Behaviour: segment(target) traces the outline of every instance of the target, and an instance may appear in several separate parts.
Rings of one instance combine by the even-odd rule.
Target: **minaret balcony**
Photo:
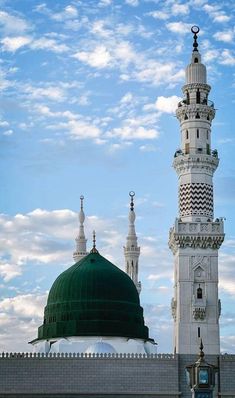
[[[222,218],[211,221],[203,222],[200,217],[194,221],[183,222],[180,218],[176,218],[175,225],[170,229],[169,238],[169,246],[173,253],[175,254],[179,248],[206,248],[219,249],[224,239],[224,224]]]
[[[174,156],[173,166],[179,176],[180,175],[186,173],[193,169],[201,171],[197,169],[202,169],[203,171],[209,173],[212,177],[219,164],[218,152],[215,150],[211,151],[210,155],[206,153],[206,149],[202,149],[196,153],[192,153],[186,154],[181,150],[177,150]]]
[[[185,122],[192,120],[205,121],[209,123],[214,119],[215,113],[215,109],[213,103],[209,104],[209,100],[208,102],[207,100],[208,104],[201,104],[193,103],[187,104],[187,100],[184,100],[180,102],[176,111],[176,116],[182,124],[182,122]]]

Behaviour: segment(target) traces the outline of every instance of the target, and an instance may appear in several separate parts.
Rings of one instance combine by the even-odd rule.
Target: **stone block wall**
[[[149,357],[131,357],[126,356],[118,357],[90,357],[86,356],[78,357],[61,357],[21,356],[18,354],[5,357],[0,359],[0,397],[13,397],[18,396],[27,397],[28,393],[32,397],[68,397],[73,396],[80,397],[105,397],[109,398],[118,396],[123,398],[128,397],[142,397],[175,398],[179,396],[178,385],[178,358],[171,355],[160,355]]]
[[[192,397],[189,387],[186,383],[185,366],[195,362],[197,356],[187,355],[172,355],[132,356],[128,355],[114,356],[103,356],[75,355],[47,356],[27,354],[5,354],[0,357],[0,398],[6,397],[11,398],[35,398],[68,398],[72,397],[87,398],[174,398],[178,397],[187,398]],[[206,356],[206,361],[220,367],[219,370],[214,397],[227,398],[235,398],[235,355],[224,355],[219,357],[215,356]]]

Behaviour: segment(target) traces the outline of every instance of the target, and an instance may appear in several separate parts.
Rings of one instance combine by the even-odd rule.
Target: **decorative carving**
[[[172,228],[170,231],[169,246],[171,250],[172,250],[174,254],[177,252],[178,248],[188,248],[186,247],[195,248],[201,248],[205,249],[206,248],[219,249],[224,240],[224,235],[212,236],[196,236],[190,235],[192,236],[176,234]]]
[[[197,215],[201,215],[211,217],[213,217],[213,186],[208,184],[200,183],[192,183],[188,184],[184,184],[180,185],[179,190],[180,215],[180,216]],[[201,224],[201,231],[207,231],[208,225],[206,224]],[[191,223],[190,228],[191,231],[195,230],[196,225]]]
[[[172,316],[174,320],[175,322],[176,320],[176,310],[177,304],[175,299],[173,297],[171,301],[171,306]]]
[[[188,172],[192,173],[192,170],[196,169],[197,171],[201,170],[201,172],[205,172],[206,171],[211,176],[213,176],[213,174],[217,168],[219,163],[219,159],[213,156],[206,154],[189,154],[187,155],[181,154],[176,157],[175,157],[173,162],[173,166],[179,176],[184,173]]]
[[[204,308],[197,307],[193,307],[193,316],[195,320],[204,320],[206,316],[206,308],[202,307]]]

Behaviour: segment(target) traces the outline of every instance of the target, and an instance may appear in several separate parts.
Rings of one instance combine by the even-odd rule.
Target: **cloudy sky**
[[[235,210],[234,120],[235,54],[234,1],[179,0],[61,0],[56,2],[51,0],[0,0],[1,61],[0,66],[1,105],[0,122],[0,182],[0,351],[26,351],[32,348],[26,343],[37,336],[37,327],[42,323],[43,309],[49,289],[57,275],[73,263],[72,256],[78,225],[79,196],[85,195],[86,233],[90,249],[92,229],[97,230],[97,245],[100,252],[122,268],[124,264],[123,251],[128,224],[128,192],[135,190],[136,226],[141,248],[140,277],[143,287],[141,298],[145,311],[146,322],[150,327],[150,334],[159,344],[159,352],[172,352],[172,324],[170,305],[172,294],[173,258],[168,248],[168,232],[177,214],[177,177],[171,165],[174,153],[179,146],[179,126],[174,114],[175,107],[182,95],[181,88],[184,82],[184,69],[190,59],[192,44],[191,25],[200,25],[199,47],[208,70],[208,80],[212,87],[210,99],[214,101],[217,112],[213,125],[212,147],[219,150],[220,164],[215,176],[215,217],[225,216],[226,239],[220,251],[220,297],[222,301],[221,332],[222,351],[235,353]]]

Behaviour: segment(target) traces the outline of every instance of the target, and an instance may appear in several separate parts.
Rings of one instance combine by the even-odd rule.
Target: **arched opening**
[[[198,63],[198,58],[195,58],[194,61],[196,63]]]
[[[199,129],[197,129],[197,138],[199,138]]]
[[[185,114],[184,119],[185,120],[189,119],[188,118],[187,114]]]
[[[200,104],[200,93],[199,89],[197,89],[196,96],[196,103],[199,104]]]
[[[200,119],[200,116],[198,112],[197,111],[196,118],[196,119]]]
[[[186,130],[186,140],[188,140],[189,136],[188,130]]]
[[[197,290],[197,299],[202,299],[202,290],[200,286],[200,284]]]
[[[190,103],[190,97],[188,91],[186,94],[186,101],[189,106]]]

